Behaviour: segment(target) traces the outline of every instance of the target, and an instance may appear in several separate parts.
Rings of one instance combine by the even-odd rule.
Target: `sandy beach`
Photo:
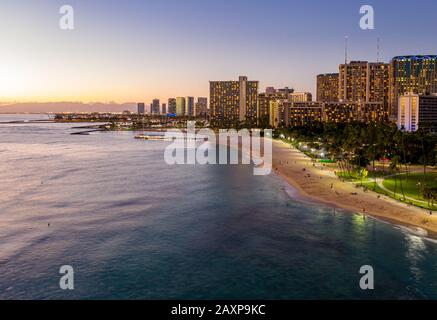
[[[419,227],[429,232],[429,236],[437,237],[437,214],[431,215],[429,211],[397,201],[393,199],[376,193],[371,191],[366,191],[355,187],[352,183],[341,182],[332,169],[323,166],[319,163],[314,164],[310,158],[290,145],[281,141],[274,140],[273,143],[273,168],[274,172],[283,178],[291,185],[296,188],[302,197],[315,201],[327,204],[333,207],[345,209],[349,211],[372,216],[397,224]]]

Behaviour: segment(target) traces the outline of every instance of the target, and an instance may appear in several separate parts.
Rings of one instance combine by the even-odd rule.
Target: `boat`
[[[208,139],[203,137],[198,137],[188,138],[185,136],[178,138],[170,138],[163,135],[152,135],[144,134],[140,134],[135,136],[135,139],[142,140],[155,140],[168,141],[172,141],[176,139],[186,140],[193,141],[191,140],[198,141],[205,141]]]

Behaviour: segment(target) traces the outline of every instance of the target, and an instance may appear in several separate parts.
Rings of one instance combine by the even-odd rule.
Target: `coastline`
[[[374,217],[391,223],[409,227],[417,227],[427,231],[429,237],[437,238],[437,213],[431,216],[427,210],[416,207],[370,191],[366,192],[346,182],[341,182],[331,169],[326,167],[322,167],[318,164],[314,166],[312,160],[303,153],[282,141],[273,140],[273,164],[272,171],[297,190],[300,196],[312,201],[325,204],[334,208],[344,209],[353,212]]]
[[[272,139],[272,172],[278,176],[296,191],[292,198],[303,201],[308,201],[314,204],[323,204],[333,208],[342,209],[353,213],[371,217],[391,224],[395,227],[407,228],[414,234],[431,238],[437,240],[437,213],[431,216],[428,210],[423,209],[401,202],[389,197],[370,191],[364,191],[350,183],[340,181],[331,168],[327,167],[321,167],[320,163],[314,166],[312,159],[291,145],[279,140]],[[243,153],[250,154],[252,150],[246,150],[239,141],[238,147]],[[423,234],[424,230],[427,234]]]

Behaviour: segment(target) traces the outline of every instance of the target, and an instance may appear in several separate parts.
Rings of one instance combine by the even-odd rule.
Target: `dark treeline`
[[[378,174],[376,164],[382,164],[382,173],[386,175],[386,170],[392,174],[406,174],[407,178],[410,171],[410,165],[423,165],[423,182],[420,188],[424,198],[437,199],[437,190],[427,182],[427,166],[436,166],[437,142],[437,135],[428,133],[422,130],[415,132],[406,132],[399,130],[395,124],[371,124],[355,123],[345,124],[323,123],[316,123],[306,126],[280,128],[276,130],[275,135],[292,141],[296,145],[303,141],[308,148],[327,151],[325,156],[338,163],[340,171],[350,177],[354,176],[363,178],[363,171],[367,175],[367,168],[371,167],[374,178]],[[404,195],[402,179],[400,179],[400,189]],[[396,186],[397,181],[395,176]]]
[[[400,164],[419,164],[435,166],[436,162],[436,157],[437,135],[427,133],[420,130],[416,132],[404,132],[399,130],[395,124],[373,124],[353,123],[349,124],[321,123],[315,123],[307,126],[281,128],[276,130],[276,135],[284,134],[284,136],[293,138],[298,141],[307,142],[310,147],[318,147],[323,146],[327,151],[331,160],[339,160],[346,159],[352,164],[363,167],[370,165],[374,161],[385,158],[386,159],[395,160]]]

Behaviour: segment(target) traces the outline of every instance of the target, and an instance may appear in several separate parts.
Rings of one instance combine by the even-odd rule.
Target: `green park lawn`
[[[428,201],[424,199],[422,194],[419,194],[420,186],[417,184],[426,182],[427,185],[432,188],[437,188],[437,173],[430,172],[426,174],[426,180],[423,173],[417,173],[403,174],[393,177],[386,178],[383,183],[383,186],[391,192],[388,192],[372,182],[368,180],[364,184],[368,189],[397,199],[405,202],[411,204],[428,209],[437,210],[437,203],[428,205]],[[405,201],[403,196],[400,183],[402,181],[403,190],[406,198]],[[397,182],[396,195],[393,194]]]
[[[399,175],[396,180],[395,177],[391,177],[384,180],[384,185],[388,190],[394,191],[397,179],[397,192],[401,192],[400,186],[400,182],[402,182],[403,189],[406,197],[417,198],[424,201],[423,197],[418,195],[420,188],[419,184],[426,183],[429,187],[433,188],[437,188],[437,173],[426,173],[425,177],[423,173],[412,173],[407,175],[405,174]]]

